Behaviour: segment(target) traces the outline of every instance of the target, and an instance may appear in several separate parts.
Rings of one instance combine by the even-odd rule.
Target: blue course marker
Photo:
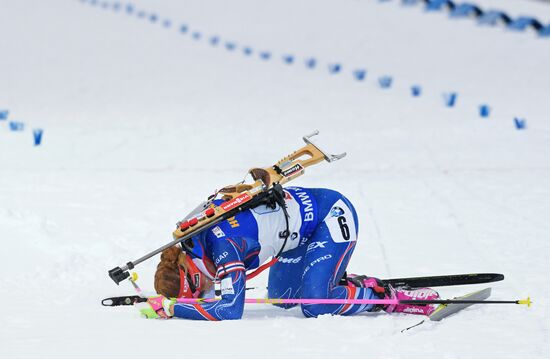
[[[195,40],[200,40],[200,39],[202,35],[200,32],[193,32],[192,34],[192,38]]]
[[[532,28],[538,31],[544,26],[538,20],[532,17],[519,17],[517,18],[512,20],[508,25],[508,29],[516,31],[524,31],[529,28]]]
[[[294,63],[294,56],[292,55],[283,55],[282,59],[284,60],[282,61],[289,65]]]
[[[169,19],[165,19],[162,24],[164,26],[162,27],[169,28],[170,28],[172,24],[170,20]]]
[[[353,70],[353,75],[356,80],[358,81],[362,81],[365,79],[367,71],[362,69],[358,69],[354,71]]]
[[[421,86],[417,85],[413,85],[412,87],[411,85],[411,95],[414,97],[420,97],[422,93],[422,89]]]
[[[24,129],[24,123],[15,121],[10,121],[9,123],[9,127],[11,131],[17,132],[25,130]]]
[[[236,47],[236,44],[233,42],[226,42],[225,44],[225,48],[229,51],[234,51]]]
[[[378,79],[379,85],[381,88],[386,89],[390,88],[392,84],[393,80],[394,79],[390,76],[383,76]]]
[[[402,5],[405,6],[411,6],[415,5],[420,1],[418,0],[401,0]]]
[[[112,9],[114,10],[112,11],[118,12],[120,10],[121,4],[117,2],[115,4],[114,2]]]
[[[9,115],[9,111],[7,110],[0,110],[0,120],[7,120]]]
[[[452,18],[457,18],[476,17],[480,16],[483,12],[478,6],[472,4],[464,3],[462,4],[458,4],[453,8],[455,9],[451,9],[449,16]]]
[[[514,118],[514,123],[517,130],[521,130],[526,129],[526,120],[521,118]]]
[[[126,13],[128,14],[132,14],[134,11],[134,6],[130,4],[129,3],[126,7]]]
[[[185,34],[186,33],[188,32],[188,26],[186,24],[182,24],[180,27],[180,32]]]
[[[34,129],[33,132],[34,146],[38,146],[40,145],[42,140],[43,130],[41,129]]]
[[[483,25],[493,26],[500,25],[505,25],[511,22],[511,18],[503,12],[495,10],[491,10],[485,12],[478,17],[478,24]]]
[[[306,67],[309,67],[307,68],[312,69],[316,67],[317,62],[315,58],[308,58],[310,59],[306,59],[305,62]]]
[[[539,36],[544,37],[550,37],[550,23],[544,27],[540,29],[539,34]]]
[[[451,93],[447,93],[443,95],[444,97],[445,103],[447,107],[454,107],[456,103],[457,97],[457,93],[453,92]]]
[[[151,14],[149,18],[150,21],[154,23],[158,20],[158,16],[155,14]]]
[[[253,53],[253,49],[250,47],[244,47],[243,49],[243,53],[245,56],[249,56]]]
[[[440,11],[444,9],[445,7],[449,9],[451,9],[454,7],[454,3],[450,0],[431,0],[426,2],[425,6],[425,10],[428,11]]]
[[[490,113],[490,108],[488,105],[484,104],[479,106],[479,113],[481,117],[485,118],[489,117]]]
[[[331,74],[336,74],[340,72],[343,66],[337,63],[333,63],[335,64],[330,64],[328,65],[328,69]]]
[[[210,36],[209,43],[213,46],[217,46],[219,44],[220,40],[221,39],[217,36],[212,36],[211,38]]]
[[[261,59],[266,61],[270,59],[271,57],[271,53],[267,51],[263,51],[265,52],[260,52],[260,57]]]

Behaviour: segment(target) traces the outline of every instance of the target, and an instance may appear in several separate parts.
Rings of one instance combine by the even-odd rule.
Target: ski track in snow
[[[24,120],[28,129],[21,133],[10,132],[7,121],[0,121],[0,261],[3,316],[0,331],[2,358],[73,358],[174,356],[178,344],[185,356],[214,355],[248,358],[363,357],[546,358],[549,354],[548,256],[550,252],[549,124],[548,41],[528,35],[477,27],[470,21],[452,21],[443,16],[371,1],[317,1],[289,2],[136,0],[135,7],[171,16],[172,29],[72,0],[0,0],[0,108],[10,110],[10,120]],[[216,188],[239,181],[249,167],[270,165],[299,146],[301,136],[319,128],[318,144],[332,152],[348,151],[344,161],[316,166],[293,184],[308,187],[329,187],[343,192],[354,204],[360,216],[360,236],[348,271],[384,277],[492,271],[505,273],[506,281],[493,284],[493,299],[520,299],[530,294],[535,304],[529,309],[518,306],[474,306],[439,323],[427,322],[402,334],[399,330],[418,323],[419,317],[374,313],[350,317],[303,318],[299,307],[287,311],[266,305],[248,306],[242,321],[210,323],[179,320],[157,321],[141,319],[133,307],[103,308],[98,304],[103,297],[133,293],[129,284],[114,285],[106,271],[169,242],[174,224]],[[177,21],[188,21],[191,28],[275,54],[269,62],[194,40],[176,30]],[[479,4],[549,17],[550,6],[526,1],[481,0]],[[286,66],[277,55],[314,56],[324,62],[312,71],[299,62]],[[138,266],[141,287],[151,291],[156,259]],[[460,92],[456,108],[443,107],[440,94],[453,90]],[[253,280],[250,296],[266,296],[266,275]],[[444,298],[487,286],[439,288]],[[382,74],[394,75],[393,88],[381,91],[376,80]],[[45,128],[42,146],[32,147],[31,128]],[[487,120],[477,116],[479,102],[489,102],[494,110]],[[326,63],[342,62],[346,67],[340,75],[328,74]],[[512,121],[514,116],[526,117],[528,129],[517,132]],[[366,66],[366,81],[354,81],[350,70]],[[423,96],[411,98],[409,86],[417,82],[423,85]]]
[[[388,255],[387,255],[380,229],[375,217],[373,209],[369,206],[369,212],[373,227],[374,227],[376,235],[375,234],[375,239],[380,249],[380,253],[382,257],[388,277],[392,277],[390,266],[390,261]]]

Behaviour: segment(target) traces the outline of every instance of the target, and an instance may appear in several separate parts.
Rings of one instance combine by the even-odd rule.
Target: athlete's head
[[[166,297],[177,298],[181,297],[190,298],[195,298],[200,297],[201,293],[212,287],[212,283],[197,267],[193,262],[190,256],[183,251],[179,246],[174,246],[163,251],[161,255],[161,260],[157,267],[154,283],[155,289],[158,293]]]

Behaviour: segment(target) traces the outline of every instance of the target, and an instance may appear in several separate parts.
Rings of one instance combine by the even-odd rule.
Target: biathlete
[[[357,242],[358,228],[358,216],[351,202],[340,193],[327,189],[310,189],[288,186],[284,191],[284,205],[261,206],[242,212],[194,237],[182,247],[171,247],[163,252],[155,276],[155,288],[159,296],[150,297],[147,302],[141,304],[140,310],[147,318],[165,318],[176,317],[190,319],[215,321],[241,318],[243,314],[247,275],[247,271],[262,269],[267,266],[264,262],[273,257],[269,271],[268,298],[387,299],[439,299],[438,294],[433,289],[425,288],[410,290],[395,288],[374,277],[346,275],[346,269]],[[323,314],[344,315],[381,311],[428,315],[435,309],[434,305],[417,306],[411,305],[317,304],[301,304],[301,311],[307,317],[316,317]],[[214,297],[214,282],[220,283],[221,299],[214,302],[190,304],[177,303],[174,298],[205,298]],[[294,306],[277,304],[285,308]]]

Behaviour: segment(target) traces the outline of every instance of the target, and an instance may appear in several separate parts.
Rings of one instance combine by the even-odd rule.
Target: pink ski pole
[[[401,302],[396,299],[290,299],[268,298],[247,298],[244,303],[253,304],[398,304]],[[209,303],[219,301],[221,298],[177,298],[177,302],[186,304]]]
[[[252,304],[372,304],[376,305],[380,304],[387,305],[409,304],[416,305],[443,304],[522,304],[530,307],[532,303],[530,297],[525,299],[515,300],[479,300],[457,299],[411,300],[385,299],[319,299],[313,298],[305,299],[289,299],[267,298],[255,298],[245,299],[245,303]],[[177,303],[190,304],[209,303],[221,300],[221,298],[177,298]]]

